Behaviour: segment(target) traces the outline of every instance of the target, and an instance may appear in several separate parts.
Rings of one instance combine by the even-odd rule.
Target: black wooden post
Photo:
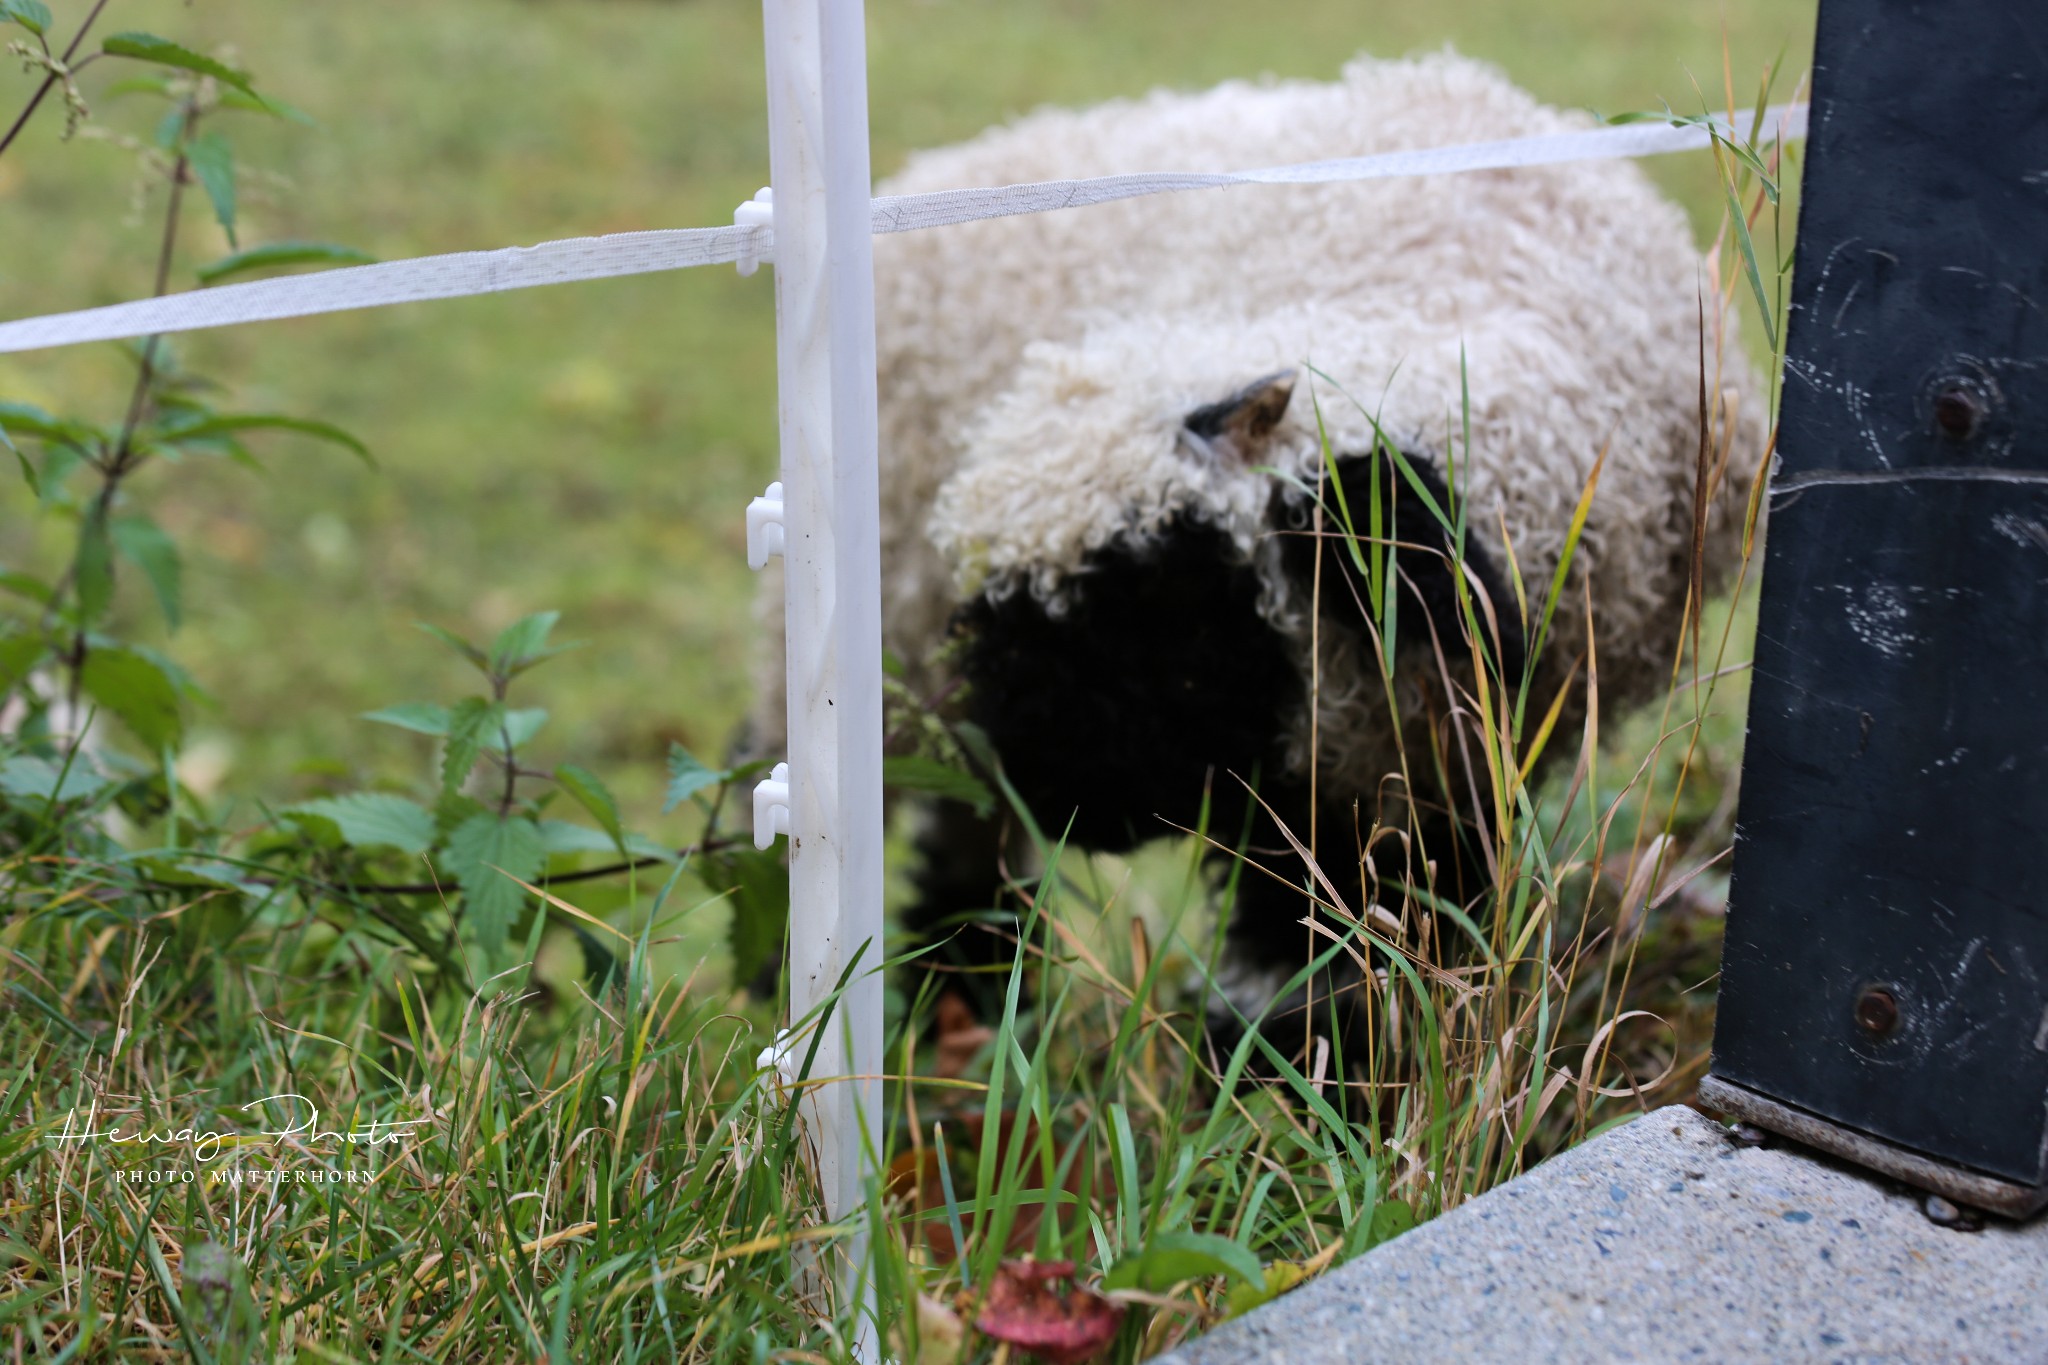
[[[1714,1059],[1701,1099],[1722,1110],[1977,1206],[2019,1216],[2048,1202],[2048,51],[2048,5],[2041,0],[1822,0],[1777,467],[1771,481],[1768,537]]]

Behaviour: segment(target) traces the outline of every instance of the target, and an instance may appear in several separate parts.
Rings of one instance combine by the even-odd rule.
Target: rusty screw
[[[1939,388],[1933,399],[1933,412],[1936,424],[1947,438],[1956,442],[1966,441],[1976,432],[1981,416],[1981,400],[1972,387],[1961,382],[1951,381]]]
[[[1857,1027],[1872,1039],[1882,1039],[1892,1034],[1898,1027],[1900,1015],[1897,999],[1889,987],[1873,986],[1864,990],[1857,1000],[1854,1009],[1854,1017]]]

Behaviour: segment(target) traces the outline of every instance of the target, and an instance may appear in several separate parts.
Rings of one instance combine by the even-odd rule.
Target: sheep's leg
[[[1300,793],[1267,793],[1274,814],[1258,814],[1245,855],[1259,867],[1243,867],[1220,952],[1206,1021],[1211,1047],[1225,1060],[1242,1039],[1247,1023],[1258,1022],[1261,1037],[1305,1074],[1314,1075],[1319,1047],[1328,1047],[1323,1074],[1334,1083],[1367,1069],[1368,1012],[1376,1007],[1363,993],[1380,989],[1360,968],[1383,962],[1383,956],[1347,919],[1326,909],[1330,894],[1278,830],[1275,816],[1305,840],[1307,803]],[[1419,947],[1422,935],[1437,936],[1438,921],[1415,905],[1405,889],[1424,886],[1448,898],[1454,886],[1483,887],[1486,870],[1469,844],[1454,844],[1452,821],[1441,815],[1424,816],[1410,839],[1382,838],[1373,846],[1369,876],[1353,840],[1332,837],[1332,831],[1350,828],[1349,811],[1323,808],[1318,866],[1353,916],[1370,915],[1373,934]],[[1307,983],[1285,989],[1305,966],[1337,947],[1336,953]],[[1274,1071],[1261,1054],[1253,1056],[1252,1074],[1271,1075]],[[1375,904],[1404,923],[1398,930],[1370,912]],[[1313,914],[1317,928],[1303,923]]]
[[[914,845],[920,863],[911,878],[919,896],[901,920],[914,946],[928,949],[910,966],[914,981],[932,975],[935,995],[954,993],[980,1019],[997,1017],[1017,948],[1015,914],[1000,910],[1004,897],[1004,825],[1000,817],[981,818],[968,806],[953,802],[932,802],[918,809]]]
[[[1207,1022],[1213,1043],[1221,1050],[1236,1046],[1247,1024],[1258,1020],[1261,1037],[1305,1071],[1313,1071],[1317,1038],[1333,1046],[1328,1075],[1337,1076],[1340,1056],[1347,1071],[1364,1045],[1361,961],[1372,962],[1376,952],[1345,917],[1327,909],[1331,885],[1353,916],[1372,898],[1356,850],[1332,834],[1349,826],[1348,813],[1324,806],[1316,870],[1294,850],[1288,832],[1304,844],[1309,836],[1307,792],[1290,786],[1263,791],[1264,804],[1255,812],[1218,958],[1215,985]],[[1401,878],[1408,872],[1398,844],[1383,844],[1374,851],[1374,871],[1382,878]],[[1286,987],[1305,967],[1334,948],[1338,951],[1308,982]],[[1271,1073],[1263,1058],[1254,1058],[1259,1074]]]
[[[1309,1056],[1312,1037],[1330,1035],[1331,972],[1318,973],[1313,991],[1285,987],[1313,958],[1330,948],[1334,940],[1303,923],[1313,914],[1319,927],[1345,932],[1306,893],[1313,877],[1307,864],[1292,848],[1287,832],[1305,842],[1309,836],[1306,791],[1266,789],[1253,814],[1239,864],[1237,853],[1215,857],[1225,871],[1236,873],[1236,891],[1218,950],[1207,1024],[1211,1044],[1224,1059],[1242,1040],[1247,1025],[1257,1023],[1261,1037],[1298,1066]],[[1253,1055],[1252,1068],[1256,1074],[1272,1074],[1263,1056]],[[1336,878],[1343,869],[1324,868]]]
[[[1247,1022],[1262,1017],[1261,1037],[1311,1075],[1319,1037],[1334,1046],[1325,1074],[1334,1079],[1362,1064],[1370,981],[1361,967],[1378,954],[1358,936],[1305,985],[1284,989],[1314,957],[1327,953],[1354,927],[1315,903],[1331,896],[1276,825],[1283,821],[1303,844],[1310,840],[1307,792],[1270,793],[1251,842],[1265,847],[1264,870],[1245,869],[1225,938],[1208,1025],[1217,1046],[1235,1046]],[[1391,558],[1402,585],[1403,655],[1422,647],[1431,632],[1443,643],[1461,640],[1460,574],[1491,602],[1500,633],[1488,646],[1504,676],[1519,679],[1527,649],[1508,585],[1477,536],[1468,536],[1461,555],[1424,499],[1448,515],[1452,498],[1437,465],[1424,455],[1377,453],[1340,457],[1336,466],[1344,497],[1325,496],[1325,506],[1348,508],[1360,538],[1404,546]],[[1383,812],[1396,831],[1372,846],[1370,876],[1354,838],[1349,807],[1325,796],[1318,825],[1320,870],[1355,916],[1374,905],[1401,915],[1413,933],[1436,927],[1407,912],[1405,887],[1426,887],[1436,895],[1465,904],[1485,890],[1490,878],[1477,832],[1436,804],[1411,813]],[[1276,488],[1270,516],[1281,540],[1281,568],[1305,596],[1320,587],[1325,622],[1337,629],[1356,629],[1358,604],[1372,600],[1369,587],[1340,536],[1327,531],[1320,541],[1303,533],[1314,524],[1310,504],[1290,486]],[[1382,509],[1378,526],[1368,524],[1375,503]]]

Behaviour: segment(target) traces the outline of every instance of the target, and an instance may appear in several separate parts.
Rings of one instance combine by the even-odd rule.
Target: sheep
[[[1599,696],[1610,705],[1644,699],[1670,674],[1691,576],[1708,376],[1706,564],[1729,561],[1762,444],[1755,380],[1732,343],[1683,215],[1629,162],[1611,161],[1370,183],[1213,189],[876,240],[885,642],[927,696],[964,677],[966,714],[984,729],[1026,804],[1074,846],[1112,851],[1195,824],[1206,791],[1221,838],[1245,825],[1274,877],[1246,875],[1226,937],[1222,997],[1252,1015],[1305,960],[1303,864],[1277,826],[1323,831],[1323,862],[1350,866],[1375,820],[1456,846],[1461,899],[1484,861],[1458,819],[1474,808],[1471,793],[1443,789],[1424,756],[1448,743],[1449,683],[1437,650],[1473,671],[1444,538],[1419,493],[1447,507],[1453,477],[1469,511],[1462,572],[1486,619],[1484,647],[1497,674],[1519,681],[1533,623],[1597,458],[1597,493],[1533,678],[1538,713],[1582,665],[1596,619]],[[1494,69],[1448,52],[1402,61],[1354,59],[1334,83],[1271,80],[1030,115],[957,146],[915,154],[884,194],[1161,169],[1229,169],[1575,130],[1590,118],[1542,106]],[[1322,436],[1360,524],[1377,466],[1404,585],[1394,681],[1398,734],[1348,554],[1311,533],[1335,528]],[[1001,836],[950,806],[924,815],[912,929],[924,932],[996,904]],[[783,726],[780,654],[768,659],[754,727],[771,751]],[[1400,839],[1375,845],[1374,875],[1450,878],[1451,867],[1405,866]],[[1007,945],[970,932],[946,947],[956,963],[1008,962]],[[763,593],[765,635],[778,642],[779,583]],[[1371,893],[1355,874],[1337,888],[1357,910]]]

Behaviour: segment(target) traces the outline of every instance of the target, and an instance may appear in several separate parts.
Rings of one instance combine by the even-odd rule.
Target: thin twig
[[[54,70],[47,75],[26,106],[4,136],[0,136],[0,154],[4,154],[24,128],[48,92],[59,80],[58,74]],[[96,0],[95,4],[65,50],[60,62],[68,68],[83,40],[105,6],[108,0]],[[47,56],[47,43],[44,50]]]
[[[141,462],[134,448],[134,437],[149,410],[161,336],[150,336],[142,348],[137,376],[118,439],[103,471],[101,487],[91,513],[81,527],[82,536],[95,520],[104,529],[121,482]],[[173,261],[184,186],[188,177],[188,159],[182,151],[171,168],[169,197],[154,276],[152,297],[161,297],[167,290],[171,265]],[[81,620],[65,660],[68,676],[68,699],[73,712],[78,708],[82,686],[82,674],[88,652],[88,624],[81,609]],[[188,99],[183,112],[182,133],[186,139],[191,135],[199,112],[196,104]]]
[[[546,879],[549,886],[594,880],[654,866],[667,866],[670,859],[646,856],[586,869],[551,875]],[[434,893],[440,889],[435,883],[386,884],[382,883],[336,883],[327,889],[357,894],[421,895]],[[716,852],[737,845],[741,840],[730,837],[712,837],[697,844],[674,850],[674,858],[681,859],[695,854]]]

